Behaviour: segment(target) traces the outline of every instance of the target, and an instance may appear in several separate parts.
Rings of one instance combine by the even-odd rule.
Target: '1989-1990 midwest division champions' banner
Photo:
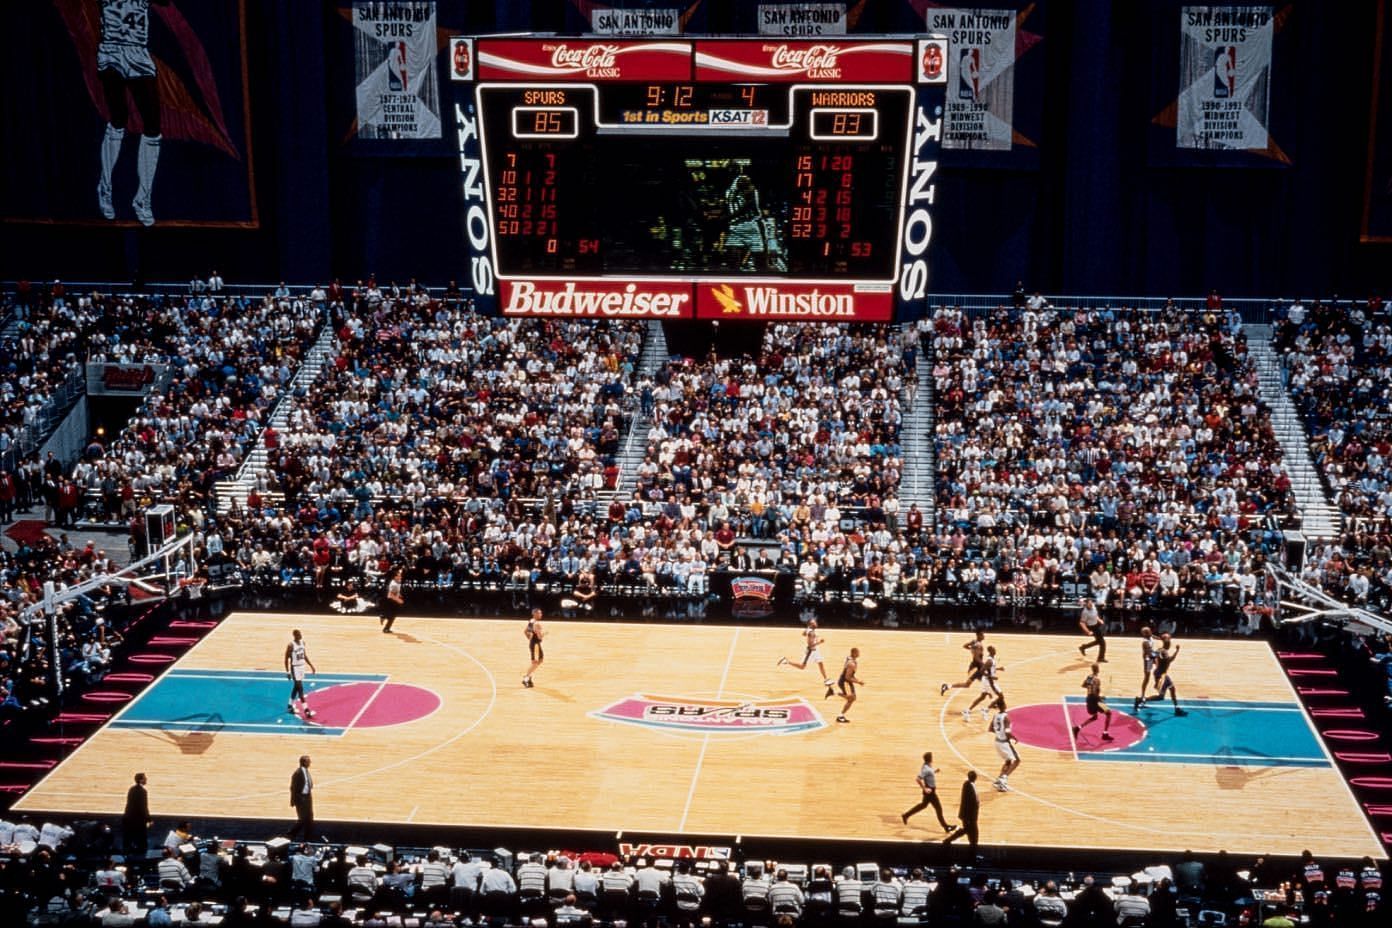
[[[355,34],[355,72],[359,139],[440,139],[441,127],[437,71],[435,63],[437,49],[436,2],[379,1],[353,3],[352,18]]]
[[[1268,144],[1270,74],[1274,26],[1272,8],[1264,6],[1200,7],[1181,8],[1181,41],[1176,146],[1185,149],[1265,149]]]
[[[924,15],[927,31],[948,36],[951,50],[948,59],[948,81],[942,140],[944,149],[1009,151],[1012,146],[1017,14],[1015,10],[967,9],[930,7]]]

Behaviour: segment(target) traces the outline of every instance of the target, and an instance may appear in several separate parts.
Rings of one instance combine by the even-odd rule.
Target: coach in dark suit
[[[292,776],[290,783],[290,805],[296,809],[297,821],[288,833],[289,837],[301,836],[305,839],[311,839],[314,821],[313,802],[313,784],[310,772],[311,757],[303,754],[300,758],[299,766]]]
[[[127,856],[136,856],[142,861],[148,848],[148,831],[152,822],[149,811],[146,773],[141,772],[134,774],[134,783],[128,790],[125,807],[122,818],[122,835]]]
[[[979,836],[978,830],[979,800],[975,785],[977,774],[975,770],[970,770],[962,787],[958,816],[960,824],[956,830],[944,838],[944,844],[950,844],[963,835],[967,837],[972,855],[975,857]]]

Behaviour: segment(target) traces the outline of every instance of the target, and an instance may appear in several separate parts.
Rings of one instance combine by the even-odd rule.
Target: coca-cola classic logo
[[[771,66],[782,70],[805,71],[810,75],[817,74],[825,75],[838,70],[837,60],[840,50],[833,46],[819,44],[802,47],[790,47],[785,44],[775,46],[765,46],[772,49]]]
[[[559,45],[553,50],[551,58],[552,66],[558,68],[594,70],[615,68],[615,56],[621,49],[616,45],[596,44],[587,46],[572,48],[566,45]]]

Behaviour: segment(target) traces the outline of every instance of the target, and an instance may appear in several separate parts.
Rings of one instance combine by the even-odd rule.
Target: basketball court
[[[1382,857],[1382,849],[1265,642],[1186,640],[1172,670],[1187,716],[1176,717],[1168,703],[1130,712],[1142,676],[1136,640],[1111,638],[1104,690],[1115,712],[1111,742],[1102,742],[1100,721],[1074,739],[1070,728],[1086,717],[1082,682],[1091,664],[1077,653],[1083,636],[987,634],[995,646],[1023,761],[1006,795],[990,788],[1000,765],[986,720],[961,715],[977,686],[939,695],[939,684],[965,678],[966,632],[826,629],[823,651],[833,678],[851,646],[860,648],[862,688],[846,724],[834,723],[843,701],[827,697],[817,670],[777,666],[780,656],[801,660],[801,629],[602,623],[547,619],[546,660],[531,690],[519,684],[528,663],[522,620],[399,619],[396,634],[381,634],[376,618],[238,613],[227,619],[16,804],[17,811],[119,814],[134,771],[147,771],[153,814],[164,817],[222,817],[290,823],[288,783],[300,754],[312,754],[317,816],[323,820],[668,834],[921,842],[942,837],[931,810],[902,825],[899,814],[919,799],[914,779],[924,750],[934,751],[945,810],[951,821],[966,770],[979,769],[983,844],[1166,851],[1182,850]],[[289,689],[282,663],[291,628],[301,628],[318,673],[308,678],[311,721],[285,712]]]

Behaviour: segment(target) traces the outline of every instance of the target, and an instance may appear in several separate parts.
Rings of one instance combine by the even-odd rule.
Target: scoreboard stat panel
[[[481,309],[513,315],[890,320],[902,302],[923,298],[948,46],[938,36],[899,37],[833,42],[759,39],[605,40],[574,38],[458,38],[451,41],[464,226],[472,287]]]

